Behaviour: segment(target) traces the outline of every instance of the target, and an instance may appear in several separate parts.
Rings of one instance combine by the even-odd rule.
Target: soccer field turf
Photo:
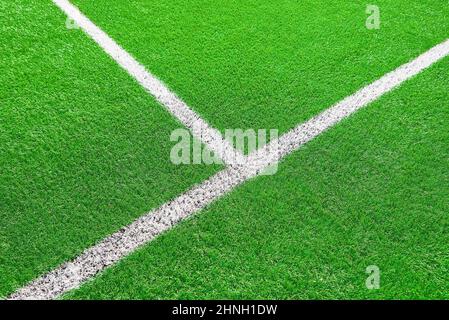
[[[448,272],[449,268],[449,147],[449,58],[445,58],[321,135],[282,161],[276,174],[252,178],[192,217],[140,248],[75,290],[65,293],[64,298],[82,299],[245,298],[254,299],[449,298]],[[155,209],[222,170],[224,165],[174,165],[170,159],[170,133],[183,126],[79,28],[68,28],[65,14],[51,1],[4,1],[0,5],[2,20],[0,95],[0,297],[9,295],[36,278],[79,256],[83,251],[148,212]],[[449,38],[449,6],[446,1],[375,1],[381,12],[380,30],[366,29],[366,2],[355,1],[164,1],[74,0],[74,5],[187,103],[200,116],[223,133],[227,128],[256,129],[277,129],[282,134]],[[374,264],[381,270],[380,289],[367,290],[365,269]]]
[[[69,297],[84,298],[144,298],[217,299],[225,297],[237,299],[298,298],[445,298],[449,290],[447,268],[449,264],[447,204],[448,176],[447,144],[449,137],[447,128],[448,108],[449,59],[397,90],[309,144],[282,163],[277,175],[257,178],[211,206],[208,210],[168,233]],[[381,290],[371,291],[365,288],[365,267],[375,264],[382,270]]]

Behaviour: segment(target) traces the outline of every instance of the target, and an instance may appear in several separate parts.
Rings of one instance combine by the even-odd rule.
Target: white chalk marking
[[[146,244],[165,231],[170,229],[181,221],[194,214],[247,180],[258,175],[261,171],[297,149],[323,132],[361,108],[366,106],[439,60],[449,55],[449,39],[444,42],[432,48],[412,61],[387,74],[373,83],[367,86],[282,136],[249,156],[245,165],[235,166],[230,166],[171,201],[143,216],[128,226],[113,234],[89,249],[72,261],[63,264],[52,271],[38,278],[11,295],[8,299],[54,299],[67,292],[78,287],[102,271],[130,254],[140,247]]]
[[[364,107],[400,85],[405,81],[411,78],[441,59],[449,55],[449,38],[447,40],[435,46],[411,61],[386,74],[379,79],[356,92],[304,123],[300,125],[283,135],[276,141],[274,141],[251,154],[247,160],[250,163],[272,163],[282,158],[334,125],[358,110]],[[277,149],[277,153],[266,151]],[[276,148],[272,145],[276,144]]]
[[[54,3],[79,27],[89,36],[114,60],[125,70],[178,120],[191,131],[194,136],[199,139],[226,164],[243,163],[244,157],[242,153],[234,148],[228,141],[224,139],[218,130],[214,129],[174,93],[169,90],[165,84],[149,72],[133,57],[104,32],[67,0],[53,0]]]

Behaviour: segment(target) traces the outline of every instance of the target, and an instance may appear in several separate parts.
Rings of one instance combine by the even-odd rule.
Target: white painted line
[[[90,37],[114,60],[124,69],[143,87],[176,118],[191,131],[193,135],[200,140],[221,159],[226,164],[243,163],[245,158],[241,152],[237,150],[226,140],[222,136],[219,131],[213,128],[180,99],[176,94],[170,91],[165,84],[153,75],[142,65],[111,38],[84,15],[80,12],[78,8],[66,0],[54,0],[52,1]]]
[[[277,142],[279,149],[273,148],[277,141],[272,142],[263,150],[259,150],[249,156],[247,164],[240,166],[231,166],[223,170],[212,177],[154,211],[150,212],[123,229],[106,238],[98,244],[88,249],[73,261],[65,263],[52,271],[40,277],[14,293],[7,299],[54,299],[70,290],[77,288],[83,283],[91,279],[100,272],[114,264],[186,218],[194,214],[247,180],[258,175],[261,171],[271,164],[280,160],[312,139],[361,108],[369,104],[444,57],[449,55],[449,38],[415,59],[360,90],[303,124],[282,136]]]
[[[205,207],[205,206],[229,191],[247,178],[241,171],[234,167],[223,170],[206,181],[157,209],[145,215],[126,227],[106,238],[96,245],[88,249],[73,261],[66,263],[47,274],[41,277],[15,293],[8,299],[53,299],[66,292],[77,287],[82,283],[93,277],[98,273],[133,252],[139,247],[152,240],[160,234],[171,228],[182,220]]]
[[[411,61],[403,65],[363,88],[351,95],[304,123],[296,127],[273,142],[251,154],[248,158],[248,163],[269,163],[277,161],[298,148],[326,130],[358,110],[364,107],[400,85],[405,81],[411,78],[441,59],[449,55],[449,38],[447,40],[435,46]],[[273,150],[278,149],[277,153],[268,151]]]

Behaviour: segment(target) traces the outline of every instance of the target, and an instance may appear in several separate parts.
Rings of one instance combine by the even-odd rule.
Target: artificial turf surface
[[[302,122],[364,86],[446,39],[449,33],[449,6],[446,0],[419,1],[415,0],[380,0],[375,3],[381,10],[381,26],[379,30],[368,30],[365,25],[367,1],[363,1],[271,0],[164,0],[160,1],[142,0],[127,1],[117,0],[74,0],[84,13],[136,58],[164,81],[195,110],[215,127],[222,130],[230,128],[277,129],[282,133]]]
[[[67,298],[366,298],[447,297],[448,243],[447,195],[448,175],[447,147],[448,59],[311,143],[282,163],[278,174],[253,180],[203,212],[155,241]],[[0,298],[77,254],[90,245],[218,171],[218,166],[173,166],[169,160],[171,131],[180,125],[80,30],[67,30],[64,15],[49,1],[1,1],[0,6],[1,29],[0,54]],[[376,1],[381,10],[381,30],[365,29],[365,3],[342,1],[194,1],[97,1],[76,0],[82,11],[167,84],[195,110],[216,128],[276,128],[283,132],[449,37],[449,8],[446,1]],[[364,287],[366,266],[376,263],[382,270],[381,290],[369,291]]]
[[[98,47],[79,30],[67,30],[63,13],[49,1],[1,1],[0,8],[2,20],[0,46],[0,190],[0,297],[4,296],[45,272],[50,270],[136,218],[190,188],[192,184],[202,181],[218,170],[219,166],[175,166],[170,161],[170,133],[181,126]]]
[[[449,191],[448,131],[449,103],[449,58],[441,62],[338,125],[287,158],[280,166],[277,175],[256,178],[237,189],[202,213],[183,223],[126,259],[77,291],[68,294],[65,298],[88,299],[229,299],[323,299],[382,298],[393,299],[416,298],[449,298],[448,270],[449,266],[449,224],[447,195]],[[381,272],[380,290],[368,290],[365,286],[366,266],[377,265]]]

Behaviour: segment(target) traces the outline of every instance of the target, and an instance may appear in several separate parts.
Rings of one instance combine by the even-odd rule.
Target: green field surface
[[[277,175],[256,178],[235,190],[230,195],[214,204],[207,210],[178,226],[120,263],[66,298],[89,299],[218,299],[225,298],[242,299],[318,299],[386,298],[391,299],[416,298],[449,298],[447,276],[449,264],[449,204],[446,199],[449,189],[448,131],[449,103],[449,58],[436,65],[322,135],[286,159],[280,166]],[[368,290],[365,286],[366,266],[377,265],[381,272],[380,290]]]
[[[145,213],[190,188],[192,184],[202,181],[219,169],[217,166],[175,166],[170,161],[170,132],[181,126],[91,40],[80,31],[68,30],[65,25],[66,19],[62,12],[49,1],[1,1],[0,6],[2,16],[0,49],[0,297],[5,295],[78,254],[84,249]]]
[[[221,130],[229,128],[279,129],[281,133],[304,121],[362,87],[446,39],[449,33],[449,8],[447,0],[414,1],[406,0],[381,0],[376,2],[381,11],[381,30],[368,30],[365,25],[367,1],[337,1],[247,0],[182,0],[166,1],[136,0],[132,1],[112,0],[74,0],[75,4],[93,21],[167,84],[209,123]]]
[[[366,299],[449,298],[449,156],[449,58],[444,59],[294,152],[281,162],[277,174],[253,178],[199,213],[156,239],[79,288],[62,296],[66,299]],[[13,0],[0,2],[0,240],[0,298],[5,297],[32,280],[60,265],[149,211],[156,208],[224,168],[217,165],[174,165],[170,160],[172,131],[183,126],[81,30],[66,28],[67,18],[50,0]],[[447,0],[376,0],[381,12],[380,30],[366,29],[366,1],[171,0],[73,0],[83,13],[171,89],[216,129],[279,129],[280,135],[448,38],[449,5]],[[365,285],[367,266],[376,265],[381,269],[380,290],[368,290]]]

